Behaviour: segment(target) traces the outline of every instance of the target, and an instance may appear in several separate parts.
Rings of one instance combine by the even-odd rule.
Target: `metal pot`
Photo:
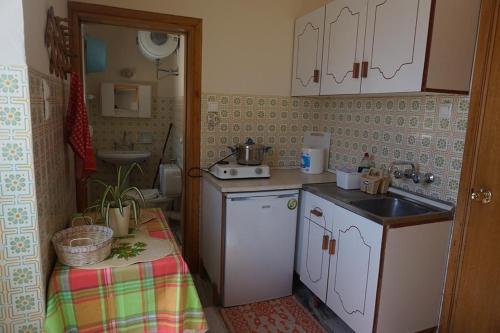
[[[273,147],[268,147],[260,144],[256,144],[251,138],[248,138],[244,144],[239,144],[233,147],[231,146],[228,147],[232,152],[236,154],[238,164],[247,165],[261,165],[264,158],[264,154],[269,151]]]

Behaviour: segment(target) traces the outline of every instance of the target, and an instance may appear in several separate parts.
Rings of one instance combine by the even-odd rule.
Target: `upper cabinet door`
[[[292,80],[292,96],[319,95],[320,89],[321,59],[322,59],[325,8],[324,6],[308,14],[297,19],[295,24],[294,45],[293,67]]]
[[[372,332],[377,288],[383,227],[341,207],[335,206],[334,215],[334,229],[332,235],[334,249],[330,263],[327,299],[327,305],[356,332]]]
[[[367,0],[337,0],[330,3],[326,6],[325,23],[325,30],[321,82],[321,95],[340,94],[355,94],[360,93],[361,81],[360,71],[363,58],[363,52],[365,32],[366,18]]]
[[[405,92],[412,92],[421,91],[424,69],[425,57],[431,7],[431,0],[368,0],[368,6],[364,56],[362,67],[362,93]]]

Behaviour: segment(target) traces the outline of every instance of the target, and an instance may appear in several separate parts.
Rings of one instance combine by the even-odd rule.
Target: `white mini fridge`
[[[225,307],[251,303],[292,295],[296,227],[299,191],[295,190],[282,191],[257,192],[245,193],[228,193],[225,198],[226,208],[224,232],[222,236],[223,242],[223,285],[222,300]]]

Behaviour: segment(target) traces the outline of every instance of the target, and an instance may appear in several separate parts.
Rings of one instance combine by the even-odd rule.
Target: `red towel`
[[[70,89],[67,113],[67,117],[66,124],[69,143],[76,154],[83,162],[83,172],[89,172],[96,171],[96,163],[91,141],[87,113],[84,100],[83,88],[82,83],[78,74],[72,71],[71,76]]]

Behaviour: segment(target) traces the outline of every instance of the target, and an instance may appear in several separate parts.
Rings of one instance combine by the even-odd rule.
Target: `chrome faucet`
[[[393,174],[396,179],[401,179],[403,176],[408,179],[412,179],[415,184],[419,183],[421,179],[420,173],[417,170],[415,163],[408,161],[395,161],[390,164],[389,169],[389,174]],[[434,174],[430,173],[424,173],[424,181],[428,184],[434,182]],[[398,169],[394,170],[394,166],[406,166],[411,166],[411,169],[405,169],[403,173]]]

